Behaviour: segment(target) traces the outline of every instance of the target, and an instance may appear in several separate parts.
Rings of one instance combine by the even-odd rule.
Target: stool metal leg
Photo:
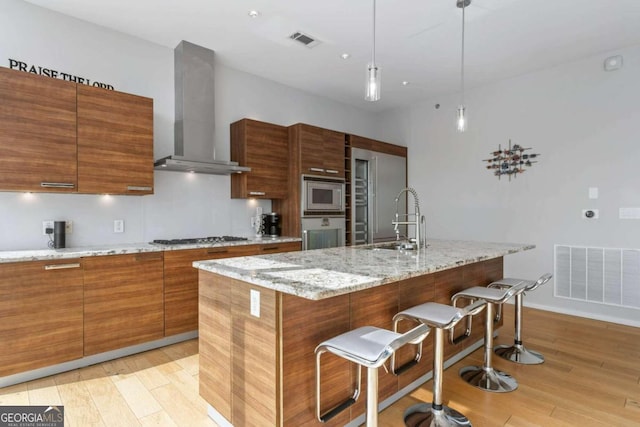
[[[508,374],[497,370],[493,369],[492,365],[493,343],[493,326],[495,303],[487,303],[485,322],[485,331],[484,362],[482,367],[474,366],[470,366],[460,369],[459,373],[462,379],[476,387],[487,391],[498,392],[509,392],[515,390],[518,385],[516,380]]]
[[[514,345],[510,346],[506,345],[497,346],[495,350],[496,355],[513,362],[530,365],[533,364],[540,364],[544,362],[544,356],[537,352],[525,348],[522,342],[521,334],[522,322],[522,302],[523,294],[519,294],[515,296],[515,324]]]
[[[442,404],[442,392],[444,353],[444,330],[439,328],[434,328],[433,372],[433,400],[431,404],[423,403],[417,404],[410,407],[405,411],[404,416],[405,426],[410,427],[444,427],[471,426],[470,421],[463,415],[459,412]]]
[[[378,368],[367,367],[367,394],[366,417],[366,427],[377,427],[378,423]]]

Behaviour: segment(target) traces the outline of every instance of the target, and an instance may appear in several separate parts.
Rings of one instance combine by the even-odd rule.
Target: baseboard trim
[[[41,378],[107,361],[166,346],[198,337],[198,331],[192,331],[137,345],[85,357],[67,362],[3,377],[0,378],[0,388]]]
[[[532,303],[527,302],[525,298],[525,307],[528,307],[551,312],[568,315],[585,318],[602,321],[636,327],[640,327],[640,321],[633,321],[629,319],[612,316],[590,313],[578,310],[563,308],[561,309],[556,307]]]

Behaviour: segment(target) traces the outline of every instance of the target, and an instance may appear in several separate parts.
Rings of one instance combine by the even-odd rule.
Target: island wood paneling
[[[164,334],[163,281],[163,252],[158,252],[136,254],[104,256],[83,258],[82,262],[84,270],[84,355],[90,355],[104,352],[162,338]]]
[[[284,426],[316,426],[320,424],[315,418],[315,349],[317,345],[326,340],[350,330],[350,295],[343,295],[317,301],[310,300],[282,293],[281,297],[282,317],[282,354],[283,384],[282,397]],[[348,362],[329,353],[324,353],[321,360],[322,378],[322,407],[325,412],[351,397],[356,378],[355,371]],[[327,426],[341,426],[349,422],[349,410],[346,410],[326,423]]]
[[[76,119],[76,84],[0,67],[0,152],[0,189],[11,191],[68,192],[75,192],[77,188]],[[42,182],[70,184],[68,188],[41,187]]]
[[[201,396],[228,420],[232,420],[232,394],[231,390],[232,384],[231,375],[232,360],[231,327],[232,323],[231,304],[231,287],[222,276],[200,271],[199,279],[199,392]]]
[[[403,281],[356,292],[351,294],[350,310],[351,314],[351,330],[365,326],[373,326],[389,330],[393,329],[392,317],[398,312],[398,290]],[[397,391],[397,377],[387,372],[381,366],[378,370],[378,391],[379,403]],[[362,382],[363,392],[361,398],[350,408],[352,419],[365,412],[367,381],[366,370],[364,367]]]
[[[392,329],[392,317],[400,310],[430,300],[450,305],[450,297],[457,291],[476,285],[485,285],[501,276],[503,258],[499,258],[409,279],[374,288],[316,301],[309,300],[250,285],[244,282],[200,271],[201,313],[210,312],[200,320],[201,355],[201,395],[226,417],[229,410],[234,425],[316,426],[321,424],[315,419],[315,366],[314,349],[322,341],[361,326],[369,325]],[[343,359],[325,353],[322,365],[323,409],[330,408],[347,399],[355,382],[355,368]],[[432,368],[432,337],[427,337],[422,362],[398,378],[379,370],[379,394],[380,402]],[[331,426],[343,425],[363,413],[366,399],[366,371],[363,370],[362,392],[358,402],[325,424]],[[472,337],[460,344],[447,347],[447,358],[483,337],[482,319],[478,316]],[[253,288],[261,291],[261,319],[251,316],[249,291]],[[220,318],[231,319],[230,324],[220,323]],[[400,356],[410,358],[410,352]],[[205,293],[203,286],[209,287]]]
[[[416,305],[434,301],[435,293],[435,275],[432,274],[408,279],[399,283],[398,290],[398,312],[405,310]],[[398,376],[398,389],[401,389],[420,377],[432,370],[433,356],[433,336],[431,332],[423,342],[423,350],[420,362]],[[416,346],[408,345],[396,351],[396,366],[400,366],[415,358]],[[398,326],[399,332],[405,332],[417,325],[413,322],[407,321],[401,321]]]
[[[40,261],[0,264],[0,343],[0,377],[81,358],[83,353],[83,275],[79,258],[62,260]],[[46,266],[69,266],[70,268],[47,270]]]
[[[232,423],[237,426],[277,426],[280,422],[280,361],[279,336],[280,324],[279,305],[276,291],[250,285],[245,282],[229,279],[232,289],[231,293],[232,321],[231,329],[232,337]],[[259,291],[259,318],[251,314],[251,290]]]
[[[78,160],[78,192],[85,193],[129,194],[153,194],[154,177],[153,142],[153,100],[149,98],[82,85],[77,85],[77,138]]]

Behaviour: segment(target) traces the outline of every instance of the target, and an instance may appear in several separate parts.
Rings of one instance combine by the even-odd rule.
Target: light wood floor
[[[475,427],[494,426],[581,426],[640,426],[640,328],[636,328],[525,308],[523,318],[523,339],[525,346],[542,353],[546,360],[542,365],[519,365],[497,357],[493,358],[495,368],[507,372],[518,380],[519,388],[511,393],[493,393],[480,390],[467,384],[458,377],[458,369],[470,365],[482,365],[483,353],[481,348],[445,371],[443,386],[444,403],[466,415]],[[432,402],[432,380],[380,414],[379,426],[401,426],[405,408],[419,402]],[[505,323],[495,344],[513,344],[513,306],[505,306]]]
[[[446,371],[444,377],[444,403],[466,414],[475,426],[640,426],[640,329],[525,308],[524,319],[524,344],[543,353],[547,359],[543,365],[521,366],[494,357],[495,367],[510,373],[519,381],[519,390],[504,394],[483,392],[464,383],[457,376],[458,369],[469,364],[482,364],[482,351],[478,350]],[[194,426],[216,426],[206,415],[206,404],[198,395],[198,367],[197,340],[186,342],[34,381],[0,389],[0,405],[65,405],[65,426],[147,426],[151,425],[189,427]],[[380,426],[401,427],[404,409],[415,403],[432,400],[430,381],[380,414]],[[512,343],[512,306],[507,306],[505,324],[495,344]]]

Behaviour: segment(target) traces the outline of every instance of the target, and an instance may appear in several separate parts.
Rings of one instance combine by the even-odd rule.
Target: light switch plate
[[[638,207],[629,207],[625,208],[619,208],[619,219],[640,219],[640,208]]]
[[[588,191],[589,199],[598,199],[598,188],[596,187],[589,187]]]

